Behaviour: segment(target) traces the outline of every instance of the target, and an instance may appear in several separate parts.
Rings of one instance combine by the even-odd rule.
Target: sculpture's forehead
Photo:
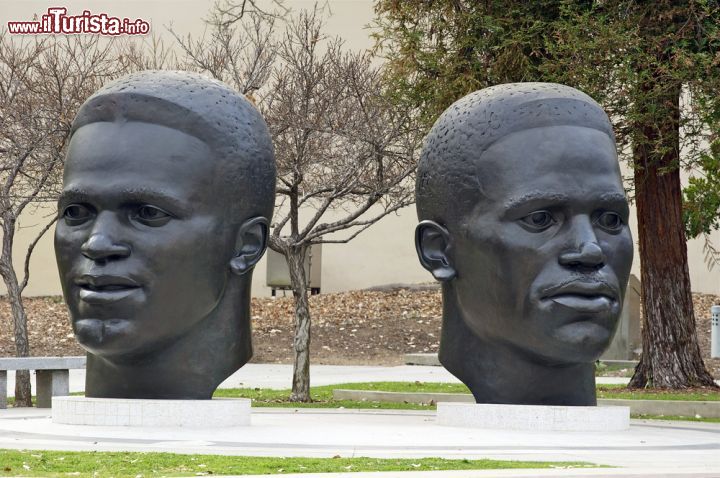
[[[120,169],[135,166],[143,176],[159,170],[168,170],[168,176],[175,170],[189,168],[195,173],[201,170],[214,168],[213,154],[209,146],[199,138],[169,127],[157,124],[132,121],[90,123],[80,128],[73,136],[69,144],[66,171],[72,172],[78,169],[86,169],[96,167],[108,167]],[[168,181],[174,180],[169,176]]]
[[[203,202],[206,198],[217,194],[217,167],[210,148],[197,138],[179,131],[159,125],[138,122],[116,123],[103,122],[89,124],[79,129],[73,137],[69,146],[64,175],[64,190],[83,191],[94,196],[110,197],[127,191],[164,192],[194,202]]]
[[[481,180],[485,201],[519,195],[528,190],[542,190],[551,193],[567,193],[580,198],[591,193],[598,197],[610,193],[623,194],[622,181],[614,142],[605,134],[594,129],[580,126],[552,126],[518,131],[506,136],[475,157],[473,174]]]

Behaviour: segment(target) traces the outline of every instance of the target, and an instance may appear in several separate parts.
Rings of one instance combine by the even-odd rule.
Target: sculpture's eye
[[[544,230],[555,224],[556,221],[550,212],[543,210],[536,211],[520,219],[523,226],[534,232],[539,232]]]
[[[134,219],[148,226],[158,227],[166,224],[172,217],[169,213],[157,207],[149,205],[142,205],[135,210],[132,216]]]
[[[604,229],[611,232],[616,232],[622,229],[624,223],[620,215],[613,212],[607,211],[600,214],[595,220],[595,224]]]
[[[82,224],[92,218],[93,214],[91,210],[85,206],[78,204],[71,204],[66,207],[63,211],[63,217],[66,223],[71,226],[74,226]]]

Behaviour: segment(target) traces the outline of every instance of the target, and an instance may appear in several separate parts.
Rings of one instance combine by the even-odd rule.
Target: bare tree
[[[262,106],[274,139],[278,169],[278,194],[280,198],[270,242],[270,248],[285,255],[289,268],[295,301],[295,356],[291,400],[309,401],[309,355],[311,318],[308,303],[308,282],[303,265],[310,245],[321,243],[346,243],[387,215],[412,203],[414,199],[409,179],[415,169],[415,158],[419,137],[411,128],[408,115],[392,107],[383,95],[381,71],[373,67],[368,53],[344,53],[339,39],[322,42],[322,23],[318,9],[301,13],[290,22],[279,49],[281,65],[276,71],[267,101]],[[302,209],[309,210],[309,218],[301,220]]]
[[[170,28],[170,33],[175,37],[184,55],[180,62],[183,69],[194,70],[207,74],[230,85],[257,104],[262,99],[256,97],[267,83],[276,59],[277,45],[274,39],[277,17],[252,14],[246,15],[241,21],[227,22],[222,20],[221,7],[217,4],[213,16],[214,20],[207,22],[210,29],[205,31],[200,37],[194,38],[190,35],[182,36]]]
[[[175,50],[168,47],[160,36],[153,34],[148,36],[113,39],[116,43],[118,70],[124,72],[148,70],[182,69]]]
[[[328,39],[323,34],[323,7],[288,17],[282,33],[273,35],[276,18],[260,15],[249,15],[238,23],[223,21],[222,11],[216,11],[209,38],[198,41],[178,38],[190,61],[195,67],[231,84],[240,91],[251,96],[267,121],[274,141],[278,173],[276,210],[269,247],[285,256],[288,264],[295,303],[295,357],[291,401],[310,401],[309,356],[311,318],[308,300],[308,282],[303,265],[309,248],[314,244],[348,242],[381,219],[414,201],[412,182],[420,136],[412,126],[412,114],[392,106],[383,94],[382,71],[373,65],[368,52],[346,52],[339,38]]]
[[[228,26],[241,21],[248,16],[264,19],[273,19],[280,18],[289,13],[289,9],[285,5],[285,0],[271,0],[264,2],[257,0],[222,0],[215,3],[210,17],[208,22],[212,24],[217,24],[223,26]],[[267,3],[267,6],[261,6],[262,3]]]
[[[35,245],[55,221],[55,216],[49,219],[27,248],[21,278],[12,261],[15,234],[18,229],[20,215],[30,207],[39,203],[55,201],[60,185],[64,150],[69,134],[71,121],[81,103],[106,80],[117,73],[117,64],[112,57],[112,42],[100,42],[97,37],[31,38],[13,38],[4,31],[0,33],[0,226],[2,230],[2,250],[0,254],[0,274],[7,289],[12,312],[15,343],[17,356],[28,356],[30,352],[27,328],[27,319],[21,296],[29,281],[29,261]],[[18,371],[16,383],[16,406],[32,406],[29,371]]]

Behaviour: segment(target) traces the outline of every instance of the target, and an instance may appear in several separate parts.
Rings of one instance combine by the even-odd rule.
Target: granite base
[[[52,397],[52,422],[59,424],[100,426],[175,427],[202,428],[250,426],[251,403],[249,399],[176,400],[125,399],[95,398],[71,396]]]
[[[498,429],[504,430],[553,431],[620,431],[629,429],[630,407],[618,406],[603,407],[585,406],[551,406],[529,405],[479,404],[439,402],[437,406],[437,424],[447,426]]]

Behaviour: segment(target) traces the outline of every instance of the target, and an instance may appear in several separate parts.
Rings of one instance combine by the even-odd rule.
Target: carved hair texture
[[[417,211],[419,220],[433,220],[441,223],[460,217],[474,206],[483,196],[483,175],[482,153],[504,136],[523,130],[548,126],[575,125],[596,129],[606,134],[614,141],[612,126],[602,107],[586,94],[574,88],[560,84],[527,82],[497,85],[467,95],[454,103],[439,117],[426,138],[418,167],[416,189]]]
[[[218,163],[218,178],[224,193],[232,197],[235,208],[239,207],[244,216],[261,215],[269,219],[272,215],[276,172],[272,142],[267,125],[257,109],[243,96],[222,83],[195,73],[180,71],[161,71],[149,70],[128,75],[107,84],[88,99],[80,108],[72,126],[71,134],[90,123],[133,121],[156,124],[178,130],[202,140],[211,148]],[[252,211],[241,210],[247,203],[255,206]]]

